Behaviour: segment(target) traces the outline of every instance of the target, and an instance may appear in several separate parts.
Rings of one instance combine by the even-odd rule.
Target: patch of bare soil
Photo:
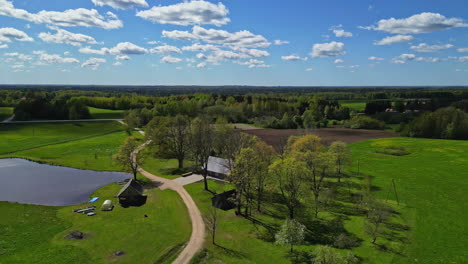
[[[388,131],[378,130],[354,129],[338,127],[331,128],[311,129],[267,129],[245,130],[241,131],[245,133],[257,136],[268,144],[276,148],[281,145],[282,142],[291,136],[299,136],[309,134],[313,134],[321,137],[325,145],[329,145],[335,141],[342,141],[348,143],[352,143],[366,140],[384,138],[399,137],[397,133]]]

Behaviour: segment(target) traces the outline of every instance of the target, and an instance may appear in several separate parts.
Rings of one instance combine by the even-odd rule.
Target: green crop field
[[[88,107],[88,108],[93,119],[122,119],[124,114],[124,110],[115,110],[96,108],[92,107]]]
[[[402,138],[394,138],[366,141],[352,144],[353,159],[360,162],[360,171],[373,177],[373,184],[379,188],[377,194],[380,198],[386,199],[391,179],[395,179],[398,198],[407,205],[402,211],[410,226],[410,242],[406,244],[401,256],[395,256],[393,263],[468,263],[468,211],[466,207],[468,203],[468,197],[466,193],[468,189],[468,141],[460,141]],[[404,149],[411,154],[403,156],[398,156],[376,153],[376,151],[389,147],[398,147]],[[395,194],[390,192],[390,198],[396,200]]]
[[[81,214],[73,213],[72,210],[81,206],[53,207],[13,204],[4,202],[0,202],[0,211],[2,215],[0,219],[0,264],[54,264],[129,263],[168,263],[175,258],[181,247],[189,239],[191,227],[186,208],[178,194],[170,190],[162,191],[158,189],[147,190],[148,200],[144,206],[138,207],[122,208],[117,204],[112,212],[103,212],[98,210],[96,216],[91,217]],[[113,197],[122,187],[116,184],[111,184],[100,189],[91,196],[101,197],[97,205],[106,199],[111,199],[116,205],[117,199]],[[83,232],[86,237],[82,240],[66,240],[65,236],[76,230]],[[119,257],[113,256],[113,252],[123,250],[126,255]]]
[[[366,101],[354,101],[342,100],[338,102],[342,105],[341,106],[350,108],[350,109],[355,111],[362,112],[365,110],[366,105]]]
[[[123,131],[124,126],[114,121],[109,121],[107,122],[87,122],[65,123],[45,123],[23,124],[0,124],[0,138],[2,139],[0,142],[0,155],[20,151],[56,144],[60,144],[113,133]]]
[[[8,118],[13,114],[13,109],[14,111],[13,107],[0,107],[0,122]]]

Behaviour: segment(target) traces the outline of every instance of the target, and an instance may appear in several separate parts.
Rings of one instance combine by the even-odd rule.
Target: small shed
[[[124,185],[117,195],[119,199],[119,203],[124,207],[133,206],[139,206],[143,205],[146,201],[146,196],[143,195],[144,191],[144,190],[143,186],[131,178],[128,183]]]
[[[207,168],[208,172],[208,176],[209,176],[222,179],[226,178],[227,176],[230,172],[229,165],[229,161],[225,159],[210,156],[208,160],[208,164]]]
[[[101,207],[101,210],[104,211],[112,211],[114,207],[114,206],[111,200],[105,200]]]

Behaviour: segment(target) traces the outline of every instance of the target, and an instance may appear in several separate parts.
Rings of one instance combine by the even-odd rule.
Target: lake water
[[[130,178],[132,175],[127,173],[115,172],[104,172],[78,169],[41,164],[22,159],[0,159],[0,201],[6,201],[30,204],[57,206],[73,205],[88,201],[90,196],[95,190],[108,184]]]

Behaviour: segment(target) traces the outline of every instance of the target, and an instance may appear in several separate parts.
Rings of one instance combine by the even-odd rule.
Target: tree
[[[279,160],[272,164],[269,168],[269,173],[277,180],[278,186],[280,190],[281,195],[288,209],[289,213],[289,218],[292,219],[294,218],[295,209],[300,205],[300,200],[303,195],[303,185],[306,173],[305,164],[302,162],[290,157],[283,160]]]
[[[342,255],[332,248],[328,246],[318,246],[313,252],[314,257],[313,259],[313,263],[316,264],[355,264],[359,263],[359,261],[353,253],[349,252],[345,255]]]
[[[142,160],[138,154],[139,146],[138,140],[134,137],[128,137],[120,148],[119,152],[112,157],[120,165],[121,165],[124,170],[133,174],[135,181],[136,179],[137,173]]]
[[[367,217],[367,221],[365,225],[365,229],[368,234],[372,236],[372,243],[374,244],[379,235],[383,233],[384,229],[383,225],[388,219],[391,213],[391,209],[385,205],[373,199],[368,205],[369,207]]]
[[[241,214],[241,208],[244,203],[245,210],[245,216],[249,215],[249,210],[252,206],[253,200],[254,184],[255,174],[258,173],[258,162],[256,154],[252,148],[246,148],[242,149],[239,155],[236,160],[234,168],[231,172],[229,176],[229,181],[236,186],[236,196],[237,214]]]
[[[299,222],[293,219],[286,219],[286,220],[282,226],[280,231],[275,235],[276,243],[280,245],[286,246],[290,246],[290,251],[293,252],[293,246],[295,245],[299,245],[303,243],[305,236],[305,226]]]
[[[336,141],[331,144],[329,148],[329,152],[332,153],[334,158],[337,177],[338,177],[338,182],[342,181],[341,180],[343,167],[347,165],[351,161],[349,148],[348,148],[347,144],[341,141]]]
[[[208,172],[208,161],[210,156],[213,149],[214,135],[215,133],[209,122],[206,118],[196,118],[191,125],[191,135],[190,146],[191,152],[196,168],[200,168],[202,175],[204,178],[204,187],[208,192],[208,184],[207,180]]]
[[[274,158],[275,152],[273,148],[262,141],[258,140],[257,141],[254,146],[255,154],[257,158],[257,172],[255,175],[255,183],[257,206],[257,211],[261,211],[261,205],[263,201],[265,189],[267,185],[268,179],[268,168],[272,162]]]
[[[178,168],[183,168],[185,158],[189,149],[190,129],[190,120],[187,116],[178,115],[174,117],[155,117],[148,125],[149,128],[147,132],[148,138],[152,140],[152,143],[160,147],[160,151],[162,150],[178,160]]]
[[[209,210],[207,215],[205,216],[204,217],[207,227],[210,232],[212,236],[212,244],[215,245],[216,245],[216,241],[215,241],[218,224],[218,220],[219,221],[217,208],[213,206],[211,206]]]

